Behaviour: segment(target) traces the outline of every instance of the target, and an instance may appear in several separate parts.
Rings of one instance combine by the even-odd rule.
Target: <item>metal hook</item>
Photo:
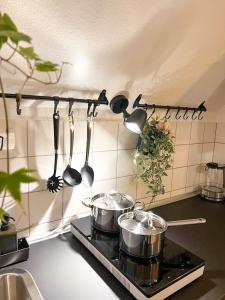
[[[93,117],[97,117],[98,113],[97,111],[96,113],[97,104],[94,104],[93,111],[92,110],[92,115]]]
[[[198,115],[198,120],[202,120],[203,118],[204,117],[200,115],[202,115],[203,111],[200,111]]]
[[[166,113],[164,117],[166,120],[170,119],[171,117],[171,115],[169,115],[170,108],[168,108]]]
[[[186,109],[184,114],[183,117],[184,120],[186,120],[190,117],[186,114],[188,113],[188,109]]]
[[[21,115],[21,111],[22,111],[20,108],[20,104],[22,99],[22,95],[20,94],[16,94],[16,102],[17,106],[16,111],[17,109],[17,115]]]
[[[198,110],[194,110],[192,116],[192,120],[196,120],[197,119],[197,115],[196,117],[195,115]]]
[[[88,103],[87,116],[87,117],[91,117],[92,114],[90,113],[90,109],[92,105],[92,103]]]
[[[59,102],[59,97],[54,97],[54,114],[58,113],[57,109]]]
[[[0,146],[0,151],[2,151],[4,142],[4,140],[3,136],[0,136],[1,143]]]
[[[156,110],[155,105],[154,103],[153,106],[153,110],[151,114],[149,115],[148,120],[153,116]]]
[[[203,119],[203,115],[201,118],[202,113],[206,111],[206,108],[204,104],[205,104],[205,101],[203,101],[199,106],[198,108],[199,112],[198,116],[198,120],[202,120]]]
[[[176,120],[179,120],[181,117],[181,115],[179,115],[180,111],[180,108],[178,108],[175,116]]]
[[[87,116],[90,117],[96,117],[98,114],[98,112],[96,112],[96,107],[99,105],[95,103],[90,103],[89,101],[88,105]],[[91,113],[90,110],[90,109],[93,104],[93,109]]]
[[[72,109],[74,102],[75,101],[70,100],[69,105],[69,109],[68,116],[71,116],[73,112],[72,113]]]

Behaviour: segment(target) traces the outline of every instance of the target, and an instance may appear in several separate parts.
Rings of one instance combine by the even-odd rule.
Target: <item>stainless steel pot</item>
[[[145,205],[141,202],[137,202],[130,196],[122,193],[116,192],[110,193],[101,193],[96,195],[91,198],[87,198],[81,202],[91,209],[92,220],[92,224],[95,228],[104,232],[118,233],[120,229],[118,225],[118,217],[122,214],[132,211],[135,209],[143,209]]]
[[[132,256],[142,258],[148,258],[159,255],[163,247],[164,234],[168,227],[169,226],[187,225],[194,224],[204,223],[207,221],[202,218],[185,220],[173,221],[167,222],[159,216],[151,212],[139,211],[135,211],[133,212],[129,212],[122,215],[118,218],[118,223],[120,227],[120,247],[123,251]]]

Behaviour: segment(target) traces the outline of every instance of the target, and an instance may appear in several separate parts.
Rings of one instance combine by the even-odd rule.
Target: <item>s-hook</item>
[[[180,109],[178,108],[176,113],[175,116],[176,120],[179,120],[181,117],[181,115],[179,115],[180,111]]]
[[[171,108],[168,108],[164,117],[166,120],[170,119],[171,117],[170,113],[169,115],[170,109]]]
[[[3,136],[0,136],[0,142],[1,140],[0,145],[0,151],[2,151],[4,142],[4,140]]]
[[[154,103],[153,106],[153,110],[151,114],[149,115],[148,120],[153,116],[156,110],[155,105]]]
[[[72,114],[72,109],[74,102],[73,100],[70,100],[69,105],[69,109],[68,116],[71,116]]]
[[[98,104],[92,103],[90,101],[88,104],[87,116],[90,117],[96,117],[98,113],[96,112],[96,108]],[[90,111],[92,104],[94,105],[92,106],[94,106],[92,111],[90,113]]]
[[[198,120],[202,120],[203,118],[204,117],[200,115],[202,115],[203,111],[200,111],[198,115]]]
[[[184,120],[186,120],[190,117],[186,114],[188,113],[188,109],[186,109],[184,114],[183,117]]]
[[[206,109],[205,104],[204,106],[205,101],[204,101],[199,105],[198,110],[200,111],[198,115],[198,120],[202,120],[203,118],[203,116],[201,116],[204,111],[205,113]]]
[[[20,108],[21,101],[22,99],[22,95],[20,94],[16,94],[16,103],[17,107],[16,105],[17,115],[21,115],[21,111],[22,111]]]
[[[192,120],[196,120],[198,116],[196,116],[196,114],[198,111],[198,109],[197,109],[193,111],[192,116]]]
[[[59,102],[59,97],[56,97],[55,95],[54,100],[54,114],[57,114],[59,112],[57,110]]]

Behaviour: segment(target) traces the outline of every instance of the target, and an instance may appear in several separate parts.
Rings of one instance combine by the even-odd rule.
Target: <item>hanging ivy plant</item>
[[[174,152],[174,138],[171,133],[171,129],[169,123],[165,120],[161,120],[158,116],[146,122],[142,133],[140,136],[137,148],[134,155],[134,161],[136,168],[136,172],[138,180],[142,181],[147,185],[149,190],[148,193],[151,193],[153,199],[158,195],[165,193],[165,187],[162,181],[163,176],[167,176],[166,171],[171,168],[172,156]]]

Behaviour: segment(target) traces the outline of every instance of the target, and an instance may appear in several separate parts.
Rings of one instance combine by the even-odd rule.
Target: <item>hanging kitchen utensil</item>
[[[72,103],[71,101],[69,108],[70,106],[69,112],[69,116],[70,134],[70,149],[69,162],[64,172],[63,173],[63,182],[72,187],[80,184],[82,180],[81,175],[77,170],[71,167],[72,160],[73,154],[74,136],[74,122],[73,111],[71,111],[72,107]]]
[[[119,232],[120,229],[117,221],[119,216],[124,213],[131,211],[135,209],[144,209],[144,203],[139,201],[136,202],[131,196],[121,193],[115,191],[107,193],[101,193],[96,195],[91,198],[87,198],[82,201],[84,205],[92,209],[92,224],[95,228],[104,232],[108,232],[115,233]]]
[[[92,112],[91,115],[89,113],[91,105],[92,104],[88,104],[87,117],[87,135],[86,150],[86,154],[85,163],[81,170],[82,181],[85,186],[87,187],[91,187],[93,183],[94,179],[94,171],[89,165],[89,160],[90,144],[91,140],[92,122]]]
[[[204,223],[207,221],[202,218],[186,220],[173,221],[167,222],[159,216],[150,212],[135,210],[135,211],[126,213],[121,215],[118,219],[118,224],[120,227],[120,248],[126,253],[132,256],[143,258],[148,258],[159,255],[163,247],[164,234],[168,227],[169,226],[187,225]]]
[[[49,178],[47,182],[47,186],[48,190],[54,193],[54,192],[58,192],[63,186],[62,179],[60,176],[56,176],[57,167],[58,157],[58,152],[59,134],[59,124],[60,118],[59,111],[57,111],[57,107],[59,102],[59,100],[55,100],[55,104],[53,118],[54,139],[54,147],[55,155],[54,166],[54,170],[53,175]]]

